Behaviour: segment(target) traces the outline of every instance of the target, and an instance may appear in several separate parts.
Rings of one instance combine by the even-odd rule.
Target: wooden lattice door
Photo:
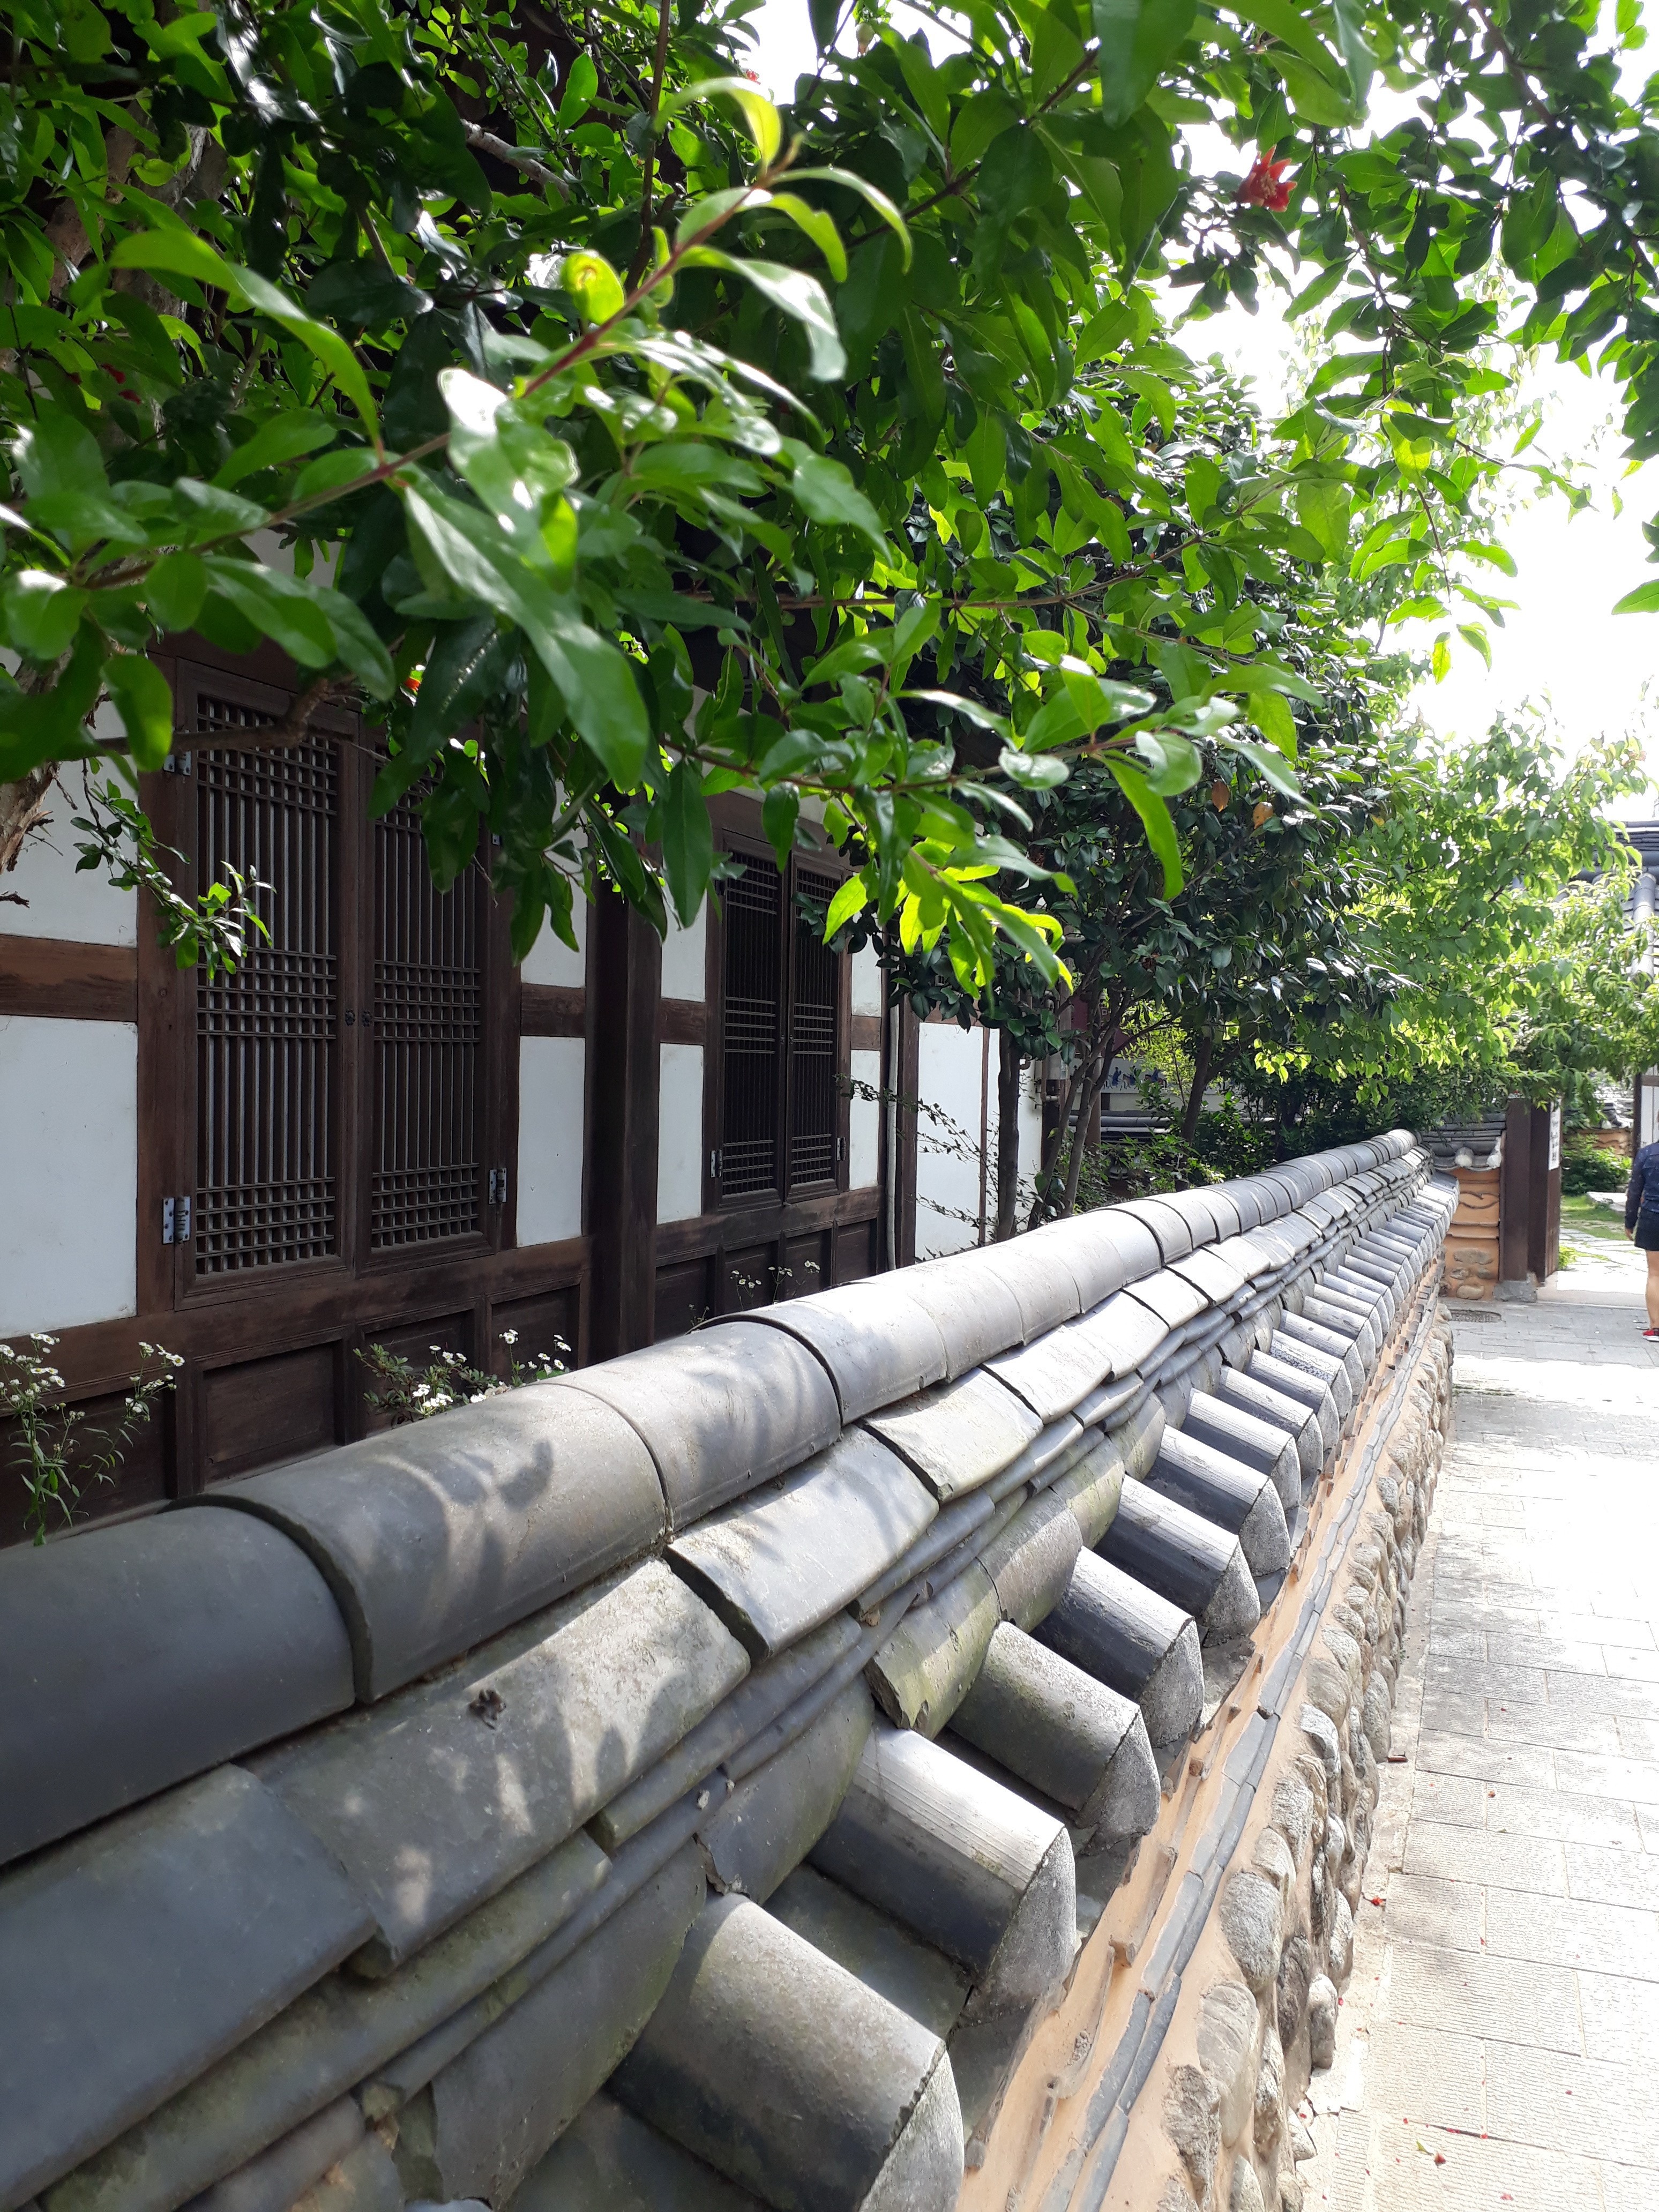
[[[373,987],[368,1046],[372,1066],[368,1233],[369,1249],[380,1254],[485,1232],[489,1194],[483,1145],[486,1079],[485,1001],[489,971],[488,885],[480,867],[466,868],[448,892],[437,892],[428,867],[416,803],[408,798],[373,825]]]
[[[376,763],[343,716],[297,744],[262,744],[259,734],[286,715],[289,695],[224,672],[179,668],[178,714],[195,744],[176,750],[173,820],[187,848],[187,883],[198,891],[232,869],[259,886],[253,902],[267,932],[229,976],[198,974],[186,989],[179,1060],[179,1179],[190,1211],[175,1211],[175,1296],[189,1299],[319,1273],[391,1267],[435,1252],[489,1249],[498,1240],[507,1182],[500,1158],[501,1086],[491,1061],[490,997],[501,968],[486,874],[475,866],[443,895],[430,882],[414,799],[371,822],[367,801]]]

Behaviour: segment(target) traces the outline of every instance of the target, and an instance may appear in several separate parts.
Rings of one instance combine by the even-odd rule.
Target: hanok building
[[[718,842],[744,866],[691,927],[659,939],[616,901],[580,916],[576,952],[546,932],[515,967],[486,848],[447,895],[432,886],[414,804],[369,818],[374,754],[351,715],[320,716],[304,744],[261,746],[291,703],[292,670],[280,654],[234,661],[202,641],[169,664],[180,735],[167,775],[149,778],[143,800],[193,894],[233,867],[267,885],[258,903],[270,935],[228,978],[176,967],[135,895],[76,867],[73,770],[0,900],[0,1140],[11,1172],[0,1231],[0,1338],[48,1330],[72,1395],[94,1414],[115,1405],[147,1340],[185,1357],[165,1419],[141,1437],[114,1486],[86,1494],[94,1514],[128,1512],[362,1434],[373,1417],[358,1352],[374,1342],[422,1360],[434,1345],[488,1369],[548,1353],[580,1365],[687,1331],[702,1321],[984,1240],[997,1107],[990,1036],[887,1007],[876,957],[830,952],[802,914],[831,897],[843,868],[832,850],[776,865],[750,799],[718,801]],[[1021,1113],[1028,1172],[1041,1127],[1030,1101]]]

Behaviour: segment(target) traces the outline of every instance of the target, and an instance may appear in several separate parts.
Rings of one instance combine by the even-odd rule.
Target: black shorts
[[[1634,1232],[1634,1242],[1637,1249],[1645,1251],[1659,1251],[1659,1214],[1644,1210],[1639,1212]]]

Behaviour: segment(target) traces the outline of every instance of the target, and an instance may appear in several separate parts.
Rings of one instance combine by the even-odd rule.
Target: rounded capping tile
[[[899,1272],[896,1278],[905,1293],[930,1316],[939,1329],[946,1353],[945,1379],[953,1379],[1026,1340],[1025,1316],[1011,1286],[994,1269],[980,1264],[989,1247],[919,1263]]]
[[[241,1753],[338,1712],[353,1703],[352,1646],[337,1601],[307,1553],[279,1529],[243,1513],[174,1512],[82,1533],[63,1543],[0,1553],[0,1668],[11,1689],[0,1714],[0,1864]]]
[[[1024,1340],[1028,1342],[1077,1316],[1084,1304],[1079,1285],[1067,1265],[1055,1265],[1052,1254],[1021,1236],[1009,1242],[983,1246],[973,1255],[1012,1292],[1021,1311]]]
[[[647,1447],[667,1502],[671,1532],[824,1449],[840,1432],[840,1409],[828,1370],[816,1352],[784,1330],[723,1322],[557,1379],[543,1389],[598,1399],[623,1418]]]
[[[1040,1255],[1068,1273],[1077,1288],[1079,1312],[1086,1312],[1129,1279],[1133,1262],[1124,1246],[1133,1239],[1123,1240],[1112,1234],[1109,1211],[1103,1209],[1047,1224],[1020,1239],[1034,1255]]]
[[[945,1341],[936,1321],[894,1276],[878,1276],[756,1310],[752,1314],[731,1318],[729,1327],[767,1327],[782,1331],[806,1345],[823,1364],[835,1386],[845,1424],[945,1379],[948,1363]]]
[[[1139,1222],[1154,1234],[1164,1264],[1192,1250],[1195,1239],[1189,1224],[1181,1213],[1156,1198],[1127,1200],[1113,1210],[1120,1215]]]
[[[358,1698],[370,1703],[648,1548],[665,1533],[663,1496],[651,1456],[631,1425],[592,1394],[560,1379],[524,1389],[218,1487],[187,1509],[234,1509],[269,1521],[305,1549],[335,1594],[350,1632]],[[813,1362],[826,1399],[834,1394]]]
[[[1193,1237],[1194,1248],[1215,1241],[1226,1231],[1222,1225],[1222,1218],[1212,1202],[1209,1187],[1160,1194],[1157,1202],[1181,1214]]]

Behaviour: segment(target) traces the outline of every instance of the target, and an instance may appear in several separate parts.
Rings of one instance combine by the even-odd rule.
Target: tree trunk
[[[1195,1048],[1192,1080],[1186,1104],[1181,1133],[1183,1143],[1188,1146],[1194,1144],[1213,1054],[1213,1038],[1207,1031],[1199,1040]]]
[[[1016,1038],[1005,1027],[999,1031],[995,1242],[1006,1241],[1017,1234],[1019,1172],[1018,1106],[1023,1060]]]
[[[1094,1127],[1102,1090],[1109,1066],[1109,1056],[1103,1047],[1097,1050],[1087,1066],[1082,1084],[1066,1181],[1064,1214],[1068,1217],[1074,1212],[1081,1170],[1090,1131]]]
[[[0,783],[0,878],[10,873],[15,866],[29,833],[46,820],[46,801],[56,775],[56,763],[43,763],[16,781]]]

